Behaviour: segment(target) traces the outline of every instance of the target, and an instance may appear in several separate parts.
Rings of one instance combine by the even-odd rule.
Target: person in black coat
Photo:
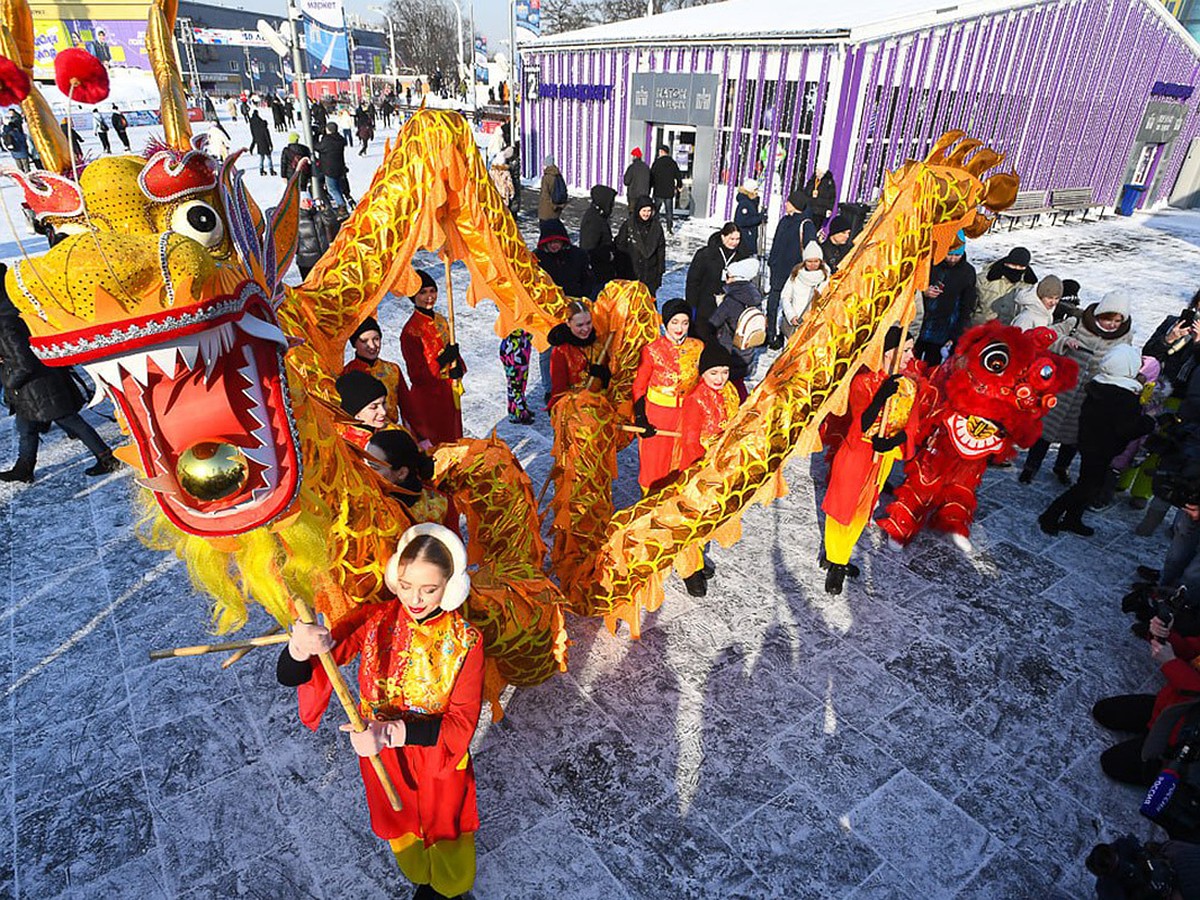
[[[266,175],[265,167],[269,166],[271,175],[276,175],[273,159],[273,144],[268,126],[256,107],[251,113],[250,121],[251,143],[252,151],[259,156],[260,175]]]
[[[1157,359],[1162,364],[1160,379],[1171,383],[1173,396],[1181,396],[1187,389],[1188,383],[1194,370],[1197,353],[1200,348],[1200,291],[1196,292],[1182,314],[1165,316],[1143,348],[1143,354]],[[1190,318],[1190,322],[1184,320],[1185,315]]]
[[[320,136],[325,132],[328,121],[328,112],[323,103],[316,103],[311,106],[310,113],[310,120],[313,133],[316,137],[313,139],[319,141]]]
[[[302,191],[309,192],[311,185],[311,150],[300,141],[299,133],[291,132],[288,137],[288,143],[281,152],[280,163],[280,174],[285,181],[290,180],[301,160],[308,160],[310,164],[301,175],[299,186]]]
[[[665,236],[655,211],[655,202],[646,196],[635,200],[633,211],[619,229],[614,243],[617,249],[629,256],[634,276],[645,284],[652,294],[656,294],[661,285],[665,269]]]
[[[805,186],[804,191],[811,216],[817,228],[823,225],[836,203],[836,187],[832,174],[821,167],[817,167]]]
[[[635,201],[642,196],[649,196],[651,192],[651,184],[650,167],[643,161],[641,148],[635,147],[631,153],[631,162],[624,172],[623,183],[626,188],[626,202],[631,215]]]
[[[374,116],[367,104],[362,102],[354,114],[355,130],[361,144],[358,156],[366,155],[368,145],[374,136]]]
[[[593,186],[590,190],[591,203],[583,215],[580,227],[579,248],[589,253],[599,247],[613,245],[613,239],[610,220],[617,194],[614,189],[606,185],[599,184]]]
[[[831,272],[836,272],[842,261],[852,248],[851,229],[849,220],[838,214],[831,219],[827,231],[829,236],[821,243],[824,260]]]
[[[728,221],[722,228],[711,235],[706,245],[696,252],[689,267],[686,278],[685,297],[693,312],[691,320],[691,335],[707,341],[713,337],[709,320],[716,309],[716,295],[723,293],[728,265],[751,256],[744,247],[742,235],[737,225]]]
[[[656,209],[661,211],[665,206],[666,231],[673,232],[673,214],[676,196],[682,187],[682,174],[676,162],[670,155],[669,147],[661,145],[658,150],[658,155],[650,168],[651,192],[656,204]]]
[[[974,267],[965,259],[965,241],[947,253],[946,259],[931,268],[929,288],[922,294],[923,313],[920,329],[914,347],[914,357],[930,365],[939,365],[942,361],[942,349],[955,343],[969,325],[977,300],[976,290],[977,274]]]
[[[738,191],[733,221],[741,231],[741,246],[748,255],[758,256],[758,234],[760,226],[767,221],[767,214],[760,209],[760,198],[757,181],[751,178],[746,180]]]
[[[1138,379],[1141,362],[1141,354],[1129,344],[1116,344],[1102,359],[1100,372],[1085,387],[1085,398],[1081,409],[1077,445],[1081,460],[1079,477],[1075,484],[1054,500],[1038,519],[1041,530],[1050,536],[1065,530],[1086,537],[1093,535],[1095,531],[1083,523],[1082,514],[1104,488],[1112,461],[1131,441],[1151,433],[1156,425],[1154,418],[1143,413],[1140,398],[1142,383]]]
[[[567,296],[578,298],[587,297],[595,299],[596,286],[588,255],[585,251],[572,245],[565,227],[560,220],[551,219],[542,223],[538,246],[535,254],[541,267]]]
[[[0,481],[31,483],[35,469],[40,437],[52,422],[83,443],[96,457],[96,463],[84,471],[91,477],[114,471],[118,466],[110,449],[96,431],[78,414],[84,404],[84,398],[69,369],[48,367],[37,358],[30,345],[30,332],[3,287],[7,267],[0,264],[0,377],[6,401],[15,417],[18,440],[18,457],[14,467],[0,473]]]
[[[794,190],[787,199],[785,206],[785,214],[777,224],[768,257],[770,277],[766,316],[767,320],[767,344],[774,349],[781,349],[783,342],[782,334],[778,331],[779,308],[782,290],[793,270],[802,260],[803,248],[816,238],[816,228],[806,209],[806,197],[802,190]]]
[[[348,171],[345,161],[346,140],[339,132],[336,122],[328,122],[324,133],[316,142],[316,150],[319,170],[326,191],[335,207],[346,207],[348,198],[341,188]]]

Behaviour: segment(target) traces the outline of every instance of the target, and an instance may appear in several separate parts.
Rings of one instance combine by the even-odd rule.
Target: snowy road
[[[923,536],[903,555],[883,549],[873,528],[859,546],[863,574],[840,599],[825,596],[818,568],[820,459],[796,458],[788,467],[791,496],[746,514],[742,542],[715,555],[719,570],[705,601],[690,599],[673,579],[663,609],[648,618],[640,643],[610,635],[595,621],[573,619],[570,673],[509,697],[504,723],[482,725],[474,745],[482,823],[477,898],[748,897],[1086,897],[1092,892],[1081,860],[1098,838],[1153,831],[1137,814],[1138,794],[1104,782],[1095,758],[1111,737],[1092,723],[1087,710],[1098,696],[1155,687],[1158,676],[1145,648],[1129,636],[1118,602],[1137,562],[1158,564],[1166,538],[1132,536],[1137,514],[1121,503],[1091,517],[1097,536],[1045,538],[1033,519],[1058,488],[1048,472],[1031,487],[1017,485],[1016,470],[991,470],[981,490],[975,555],[967,559],[941,538]],[[1,807],[13,840],[0,862],[0,897],[407,897],[387,848],[370,833],[356,762],[332,715],[315,735],[299,726],[291,693],[274,681],[274,651],[258,651],[227,671],[206,658],[150,663],[148,649],[204,642],[207,611],[177,562],[143,548],[133,537],[128,473],[91,481],[83,448],[54,431],[45,442],[34,486],[0,485],[0,566],[9,587],[0,612]],[[1189,275],[1200,270],[1200,214],[1173,213],[988,235],[969,250],[977,265],[1023,243],[1038,271],[1078,279],[1087,302],[1116,287],[1132,292],[1137,343],[1193,293]],[[466,308],[466,274],[455,277],[460,338],[469,367],[463,408],[470,433],[499,431],[539,484],[547,471],[550,433],[543,414],[531,429],[507,424],[491,307]],[[672,269],[661,296],[682,294],[684,266],[709,229],[692,222],[672,244]],[[392,359],[408,303],[389,299],[379,313]],[[350,155],[355,193],[364,189],[383,149],[380,140],[365,158]],[[616,492],[618,507],[634,499],[636,459],[625,453]],[[248,185],[263,206],[272,204],[283,184],[253,170]],[[16,455],[11,418],[0,419],[0,460]],[[0,239],[0,257],[16,256],[16,242]],[[3,186],[0,196],[15,211],[15,188]]]

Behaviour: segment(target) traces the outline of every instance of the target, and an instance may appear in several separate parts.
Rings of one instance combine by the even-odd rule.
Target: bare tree
[[[402,66],[410,67],[427,76],[440,69],[455,84],[458,59],[456,15],[450,4],[443,0],[391,0],[388,15],[395,24],[396,52]],[[463,58],[469,60],[472,56],[464,47]]]
[[[543,0],[541,7],[541,20],[543,33],[554,34],[588,27],[595,24],[599,21],[595,4],[589,0]]]

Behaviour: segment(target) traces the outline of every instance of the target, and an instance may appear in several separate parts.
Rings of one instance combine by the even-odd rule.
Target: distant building
[[[1200,127],[1195,90],[1200,68],[1200,46],[1159,0],[974,0],[954,4],[931,0],[859,0],[842,3],[781,4],[776,0],[732,0],[549,36],[522,45],[524,174],[533,177],[544,155],[555,155],[570,186],[581,191],[598,182],[619,187],[634,146],[651,159],[657,146],[665,143],[684,171],[697,215],[728,219],[733,211],[736,187],[750,176],[758,179],[775,213],[791,188],[804,182],[819,164],[830,168],[838,183],[840,201],[873,201],[886,173],[908,158],[922,157],[939,134],[957,127],[1006,155],[1027,190],[1091,188],[1098,203],[1113,204],[1128,181],[1149,186],[1142,202],[1153,203],[1184,195],[1200,197],[1200,149],[1185,169],[1184,161]],[[1184,0],[1183,5],[1200,13],[1200,0]]]

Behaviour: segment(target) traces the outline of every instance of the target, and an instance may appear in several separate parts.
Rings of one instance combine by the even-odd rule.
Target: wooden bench
[[[1056,225],[1059,215],[1063,216],[1064,221],[1069,220],[1071,214],[1075,212],[1082,212],[1082,221],[1086,221],[1089,210],[1100,206],[1100,219],[1104,217],[1103,205],[1095,202],[1093,187],[1053,190],[1051,197],[1051,206],[1053,210],[1053,221]]]
[[[999,213],[999,217],[1007,218],[1010,222],[1010,232],[1018,220],[1025,218],[1033,218],[1035,223],[1043,215],[1053,214],[1055,210],[1050,206],[1046,206],[1046,193],[1042,190],[1019,191],[1014,202],[1008,209]]]

